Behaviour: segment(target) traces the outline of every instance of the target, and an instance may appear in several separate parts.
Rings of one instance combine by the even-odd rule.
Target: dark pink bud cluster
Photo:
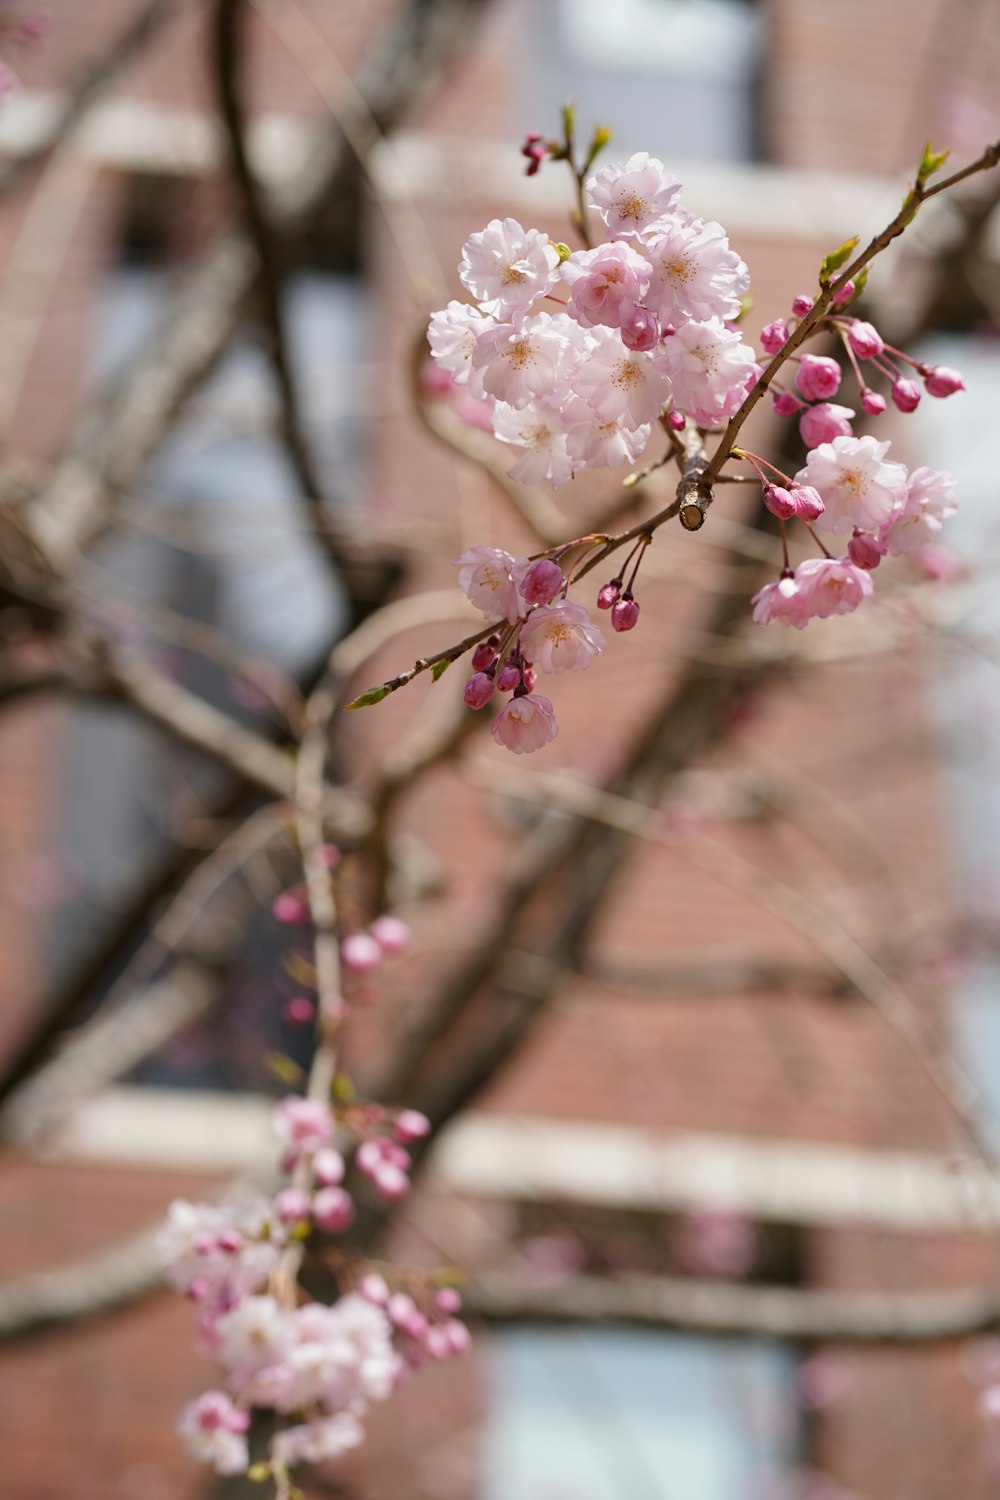
[[[784,520],[798,519],[808,522],[816,521],[825,508],[822,498],[813,487],[793,485],[788,488],[768,483],[763,486],[764,501],[768,510],[778,518]]]
[[[550,148],[539,132],[532,131],[527,134],[520,150],[520,154],[527,159],[526,175],[531,176],[536,175]]]
[[[429,1359],[442,1360],[465,1353],[471,1344],[469,1329],[454,1315],[461,1309],[462,1299],[456,1288],[447,1286],[439,1288],[418,1284],[416,1275],[407,1277],[407,1289],[393,1290],[380,1274],[369,1271],[358,1282],[358,1292],[371,1304],[384,1309],[391,1323],[403,1340],[401,1351],[409,1369],[417,1369]]]

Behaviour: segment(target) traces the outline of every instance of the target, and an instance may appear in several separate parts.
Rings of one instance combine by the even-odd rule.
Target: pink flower
[[[341,945],[341,960],[344,967],[353,972],[361,974],[370,972],[380,965],[384,952],[374,937],[365,932],[356,932],[345,937]]]
[[[873,595],[874,588],[869,572],[857,566],[846,557],[841,559],[809,559],[797,566],[794,576],[800,592],[802,605],[807,617],[825,618],[837,614],[853,612],[864,599]]]
[[[272,903],[271,911],[274,919],[283,925],[308,927],[311,922],[311,913],[304,888],[299,887],[280,893]]]
[[[491,220],[484,231],[472,235],[463,248],[459,270],[460,279],[488,313],[503,318],[523,316],[532,302],[551,287],[556,279],[559,262],[558,253],[543,232],[532,229],[526,230],[513,218]]]
[[[184,1409],[178,1428],[192,1457],[211,1463],[219,1475],[235,1475],[245,1471],[249,1463],[248,1449],[245,1435],[249,1426],[249,1415],[237,1407],[224,1391],[209,1390]]]
[[[480,609],[489,619],[505,619],[514,624],[525,612],[526,606],[519,592],[520,580],[528,566],[527,558],[515,558],[504,550],[476,545],[463,554],[454,564],[460,569],[458,581],[459,586],[476,608]]]
[[[834,403],[824,402],[804,409],[800,418],[799,429],[804,443],[811,449],[840,437],[851,437],[850,419],[855,415],[853,410]]]
[[[543,673],[584,670],[589,667],[591,659],[605,649],[606,642],[603,633],[591,620],[585,607],[566,600],[558,603],[537,608],[529,615],[522,629],[520,638],[522,651]]]
[[[740,406],[755,363],[753,350],[744,343],[739,332],[729,329],[720,319],[714,318],[704,322],[689,322],[678,328],[674,336],[665,342],[655,357],[657,365],[669,378],[675,403],[679,409],[692,416],[702,425],[710,427],[728,419]]]
[[[834,358],[806,354],[802,356],[796,376],[796,386],[806,398],[812,401],[824,401],[836,394],[839,388],[842,376],[841,367]]]
[[[852,350],[859,359],[873,358],[883,353],[885,346],[880,334],[871,323],[856,319],[850,326],[847,332],[847,338]]]
[[[526,450],[525,454],[508,472],[509,477],[526,484],[548,481],[557,487],[574,477],[575,465],[568,446],[563,415],[553,400],[540,400],[517,409],[502,403],[496,404],[492,419],[493,432],[500,441]]]
[[[524,320],[519,326],[501,322],[482,334],[472,357],[473,372],[480,371],[481,388],[487,395],[516,408],[527,406],[534,398],[551,393],[555,387],[557,363],[568,342],[563,327],[567,320],[556,320],[545,312]]]
[[[371,922],[370,933],[384,953],[388,955],[398,955],[406,951],[409,944],[411,935],[409,926],[399,918],[384,913]]]
[[[965,389],[963,377],[957,370],[943,366],[939,366],[929,369],[925,376],[925,388],[930,395],[939,398],[944,398]]]
[[[609,165],[587,181],[586,188],[591,200],[603,217],[613,240],[636,236],[671,209],[680,190],[680,182],[665,170],[663,163],[645,153],[635,153],[626,163]]]
[[[810,487],[794,486],[790,489],[768,483],[763,489],[765,505],[771,513],[783,520],[797,518],[811,522],[823,513],[825,507],[819,494]]]
[[[784,391],[775,391],[772,396],[774,411],[779,415],[785,417],[794,415],[800,411],[802,403],[790,392]]]
[[[643,299],[649,284],[650,266],[644,258],[623,242],[603,244],[592,250],[574,253],[561,267],[562,278],[571,289],[567,310],[584,328],[599,325],[617,328]]]
[[[551,702],[543,697],[532,694],[512,698],[493,720],[492,731],[495,742],[517,754],[529,753],[541,748],[556,737],[558,730]]]
[[[789,575],[763,587],[752,599],[753,610],[752,617],[756,623],[765,625],[774,621],[801,629],[807,623],[808,615],[804,608],[801,592],[793,576]]]
[[[633,427],[627,413],[619,417],[601,421],[593,408],[581,397],[571,396],[566,403],[563,412],[566,425],[566,442],[570,458],[577,464],[593,468],[600,467],[617,468],[623,463],[634,464],[645,449],[652,431],[650,422]]]
[[[907,472],[902,465],[884,460],[890,445],[869,436],[859,438],[838,436],[832,442],[819,445],[808,454],[806,467],[796,475],[797,482],[815,487],[826,504],[824,526],[835,533],[848,533],[856,529],[868,532],[877,532],[888,523],[906,496]]]
[[[351,1197],[345,1189],[335,1184],[322,1188],[316,1192],[312,1201],[312,1216],[318,1227],[329,1233],[340,1233],[350,1226],[355,1216],[355,1209]]]
[[[880,415],[885,412],[887,403],[882,395],[866,387],[861,393],[861,402],[863,410],[868,414],[875,415]]]
[[[478,309],[454,300],[449,302],[447,308],[432,314],[428,330],[428,340],[437,368],[450,374],[457,385],[469,384],[472,357],[475,352],[480,336],[496,327],[495,319],[486,316]]]
[[[594,347],[575,375],[574,388],[587,402],[600,422],[618,422],[633,429],[655,421],[670,392],[668,377],[650,355],[630,351],[624,348],[618,335],[602,328],[597,333]]]
[[[806,294],[799,294],[793,299],[792,308],[792,312],[795,317],[799,319],[803,318],[809,313],[813,306],[813,298]]]
[[[332,1135],[332,1121],[328,1108],[318,1101],[294,1096],[282,1100],[276,1108],[273,1118],[274,1129],[281,1140],[297,1154],[314,1152],[328,1143]]]
[[[945,520],[958,511],[954,478],[950,473],[920,466],[910,474],[906,485],[905,500],[881,534],[890,553],[895,556],[913,554],[929,543],[935,542]]]
[[[913,560],[929,580],[950,582],[962,576],[964,569],[962,562],[950,548],[928,543],[913,555]]]
[[[650,237],[644,249],[653,271],[645,304],[658,316],[661,325],[678,325],[691,320],[703,323],[715,318],[726,320],[738,316],[742,298],[749,288],[749,274],[745,263],[729,247],[728,239],[721,225],[711,221],[683,217],[664,221],[658,232]]]

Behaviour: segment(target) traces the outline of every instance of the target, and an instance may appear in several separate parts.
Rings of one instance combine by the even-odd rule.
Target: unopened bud
[[[667,415],[667,421],[672,430],[677,431],[683,430],[686,424],[686,420],[683,414],[676,409],[672,409]]]
[[[795,317],[800,319],[805,317],[811,311],[813,304],[813,298],[805,294],[800,294],[795,297],[792,304],[792,312]]]
[[[769,356],[778,353],[788,339],[789,333],[787,325],[783,320],[779,319],[767,324],[762,330],[760,336],[760,345]]]
[[[466,705],[474,709],[481,709],[488,703],[494,692],[494,682],[485,672],[480,671],[471,676],[466,683],[464,691],[464,700]]]
[[[622,321],[620,330],[622,341],[626,347],[635,352],[645,352],[654,348],[660,340],[660,327],[655,315],[643,307],[636,307]]]
[[[800,410],[801,403],[791,392],[783,391],[775,391],[773,395],[773,406],[776,413],[781,416],[793,416]]]
[[[921,401],[921,391],[919,386],[914,380],[904,377],[895,381],[892,387],[892,398],[895,405],[901,412],[909,413],[915,410]]]
[[[559,593],[564,583],[563,572],[558,563],[551,559],[543,558],[537,561],[527,570],[520,584],[520,593],[529,604],[546,605]]]
[[[825,505],[820,493],[813,486],[795,485],[791,492],[797,518],[805,522],[812,522],[816,520],[824,513]]]
[[[604,610],[611,609],[618,601],[620,597],[620,583],[612,581],[602,586],[597,595],[597,608]]]
[[[885,345],[882,337],[871,323],[856,319],[847,330],[847,337],[851,348],[859,359],[868,359],[883,354]]]
[[[638,621],[639,615],[639,605],[634,599],[626,597],[620,599],[614,604],[611,614],[611,622],[613,629],[617,632],[625,632],[634,628]]]
[[[774,515],[783,520],[789,520],[796,516],[797,510],[793,496],[789,490],[780,486],[768,483],[763,486],[763,497],[766,508]]]
[[[861,402],[863,410],[870,415],[880,415],[885,412],[887,403],[881,394],[866,387],[861,394]]]
[[[520,669],[517,665],[508,660],[500,670],[496,680],[496,685],[499,691],[504,692],[510,691],[518,685],[521,676]]]
[[[849,280],[834,296],[833,300],[835,305],[841,305],[847,302],[854,296],[856,288],[855,284],[853,280]]]
[[[474,672],[481,673],[493,664],[496,658],[496,649],[487,641],[482,641],[474,650],[471,661]]]
[[[957,370],[943,366],[931,368],[925,375],[925,387],[928,393],[934,397],[944,398],[965,389],[963,377]]]
[[[880,537],[856,529],[848,544],[848,556],[855,566],[870,571],[877,567],[887,550],[887,545]]]

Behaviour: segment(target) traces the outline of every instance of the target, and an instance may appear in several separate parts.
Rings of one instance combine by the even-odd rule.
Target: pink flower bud
[[[411,934],[408,925],[400,919],[389,915],[381,915],[371,923],[369,931],[385,954],[398,955],[404,952],[409,945]]]
[[[858,567],[870,571],[877,567],[888,549],[886,543],[878,536],[855,529],[847,548],[849,559]]]
[[[789,333],[787,325],[784,320],[778,319],[767,324],[762,330],[760,336],[760,345],[769,356],[778,353],[788,339]]]
[[[861,394],[861,402],[863,410],[867,413],[873,415],[880,415],[885,412],[887,403],[882,395],[866,387]]]
[[[852,350],[859,359],[869,359],[882,354],[884,350],[884,342],[879,333],[871,323],[856,319],[850,326],[847,332],[848,341]]]
[[[622,598],[612,607],[611,618],[611,623],[614,630],[621,633],[631,630],[636,626],[639,616],[639,606],[635,600],[630,598]]]
[[[471,1345],[471,1336],[465,1324],[456,1319],[450,1319],[445,1326],[453,1354],[458,1355],[465,1353]]]
[[[772,396],[774,411],[781,416],[791,416],[796,414],[801,408],[802,403],[790,392],[784,391],[775,391]]]
[[[315,1223],[322,1229],[331,1233],[338,1233],[348,1229],[355,1216],[355,1209],[350,1196],[344,1188],[337,1186],[330,1186],[322,1189],[314,1195],[312,1202],[312,1216]]]
[[[357,973],[370,972],[380,964],[383,956],[381,947],[375,939],[367,933],[353,933],[346,937],[341,944],[341,960],[345,968]]]
[[[837,436],[852,436],[849,418],[854,415],[853,410],[834,403],[823,402],[805,409],[801,416],[799,426],[800,433],[807,448],[812,449],[823,443],[832,442]]]
[[[272,903],[271,912],[275,920],[284,925],[304,927],[310,925],[311,915],[307,899],[303,890],[299,888],[286,891],[279,894]]]
[[[342,856],[339,848],[332,844],[328,843],[321,846],[319,853],[320,860],[324,867],[329,870],[333,870],[340,864]]]
[[[807,399],[814,401],[824,401],[836,394],[840,386],[842,375],[840,366],[835,359],[825,356],[807,355],[802,357],[795,379],[796,386]]]
[[[471,664],[475,673],[482,673],[496,660],[496,651],[489,640],[479,643],[472,655]]]
[[[943,366],[938,366],[929,370],[925,377],[925,388],[932,397],[944,398],[965,389],[963,377],[957,370]]]
[[[467,680],[464,690],[464,700],[467,706],[474,709],[481,709],[488,703],[494,692],[494,683],[491,677],[484,672],[477,672]]]
[[[275,1209],[280,1219],[286,1223],[290,1223],[309,1218],[311,1206],[309,1196],[301,1189],[289,1187],[278,1194],[274,1201]]]
[[[805,294],[800,294],[795,297],[792,304],[792,312],[795,317],[800,319],[805,317],[809,313],[813,306],[813,298]]]
[[[390,1292],[389,1288],[382,1276],[375,1272],[367,1272],[360,1278],[357,1289],[360,1295],[375,1306],[385,1306],[389,1300]]]
[[[241,1250],[244,1244],[243,1236],[234,1230],[227,1230],[218,1235],[218,1248],[228,1254],[234,1254]]]
[[[667,420],[669,425],[672,430],[677,431],[683,430],[686,424],[686,419],[682,413],[675,409],[671,409],[667,415]]]
[[[546,605],[557,595],[563,586],[564,580],[562,569],[553,559],[542,558],[538,560],[527,570],[520,584],[520,593],[529,604]]]
[[[509,660],[501,669],[497,677],[496,686],[499,691],[504,692],[513,690],[518,684],[520,680],[520,668]]]
[[[427,1116],[418,1111],[411,1109],[402,1109],[394,1122],[393,1132],[396,1140],[405,1143],[425,1137],[430,1133],[431,1124]]]
[[[812,522],[818,519],[825,511],[825,504],[819,492],[811,486],[795,485],[791,492],[797,518],[805,522]]]
[[[389,1318],[396,1327],[405,1330],[413,1316],[418,1310],[412,1297],[403,1292],[396,1292],[389,1297],[386,1307]]]
[[[847,302],[854,296],[856,288],[853,280],[848,280],[845,284],[835,295],[833,299],[835,305],[841,305]]]
[[[611,609],[617,602],[620,596],[620,585],[615,582],[609,582],[600,588],[597,598],[597,608],[604,610]]]
[[[525,687],[529,694],[533,691],[537,683],[537,672],[533,665],[526,664],[523,675]]]
[[[450,1314],[454,1314],[461,1308],[462,1302],[460,1294],[455,1287],[441,1287],[435,1295],[435,1304],[440,1311]]]
[[[919,385],[912,379],[903,377],[896,380],[892,387],[892,399],[897,408],[902,412],[907,413],[914,411],[921,401],[921,391]]]
[[[792,494],[789,490],[777,485],[768,483],[763,486],[763,497],[766,508],[774,515],[783,520],[792,519],[797,513],[796,505]]]
[[[313,1170],[316,1181],[323,1187],[335,1186],[342,1182],[345,1174],[345,1164],[341,1153],[333,1147],[324,1147],[316,1153],[313,1162]]]
[[[951,549],[934,544],[927,544],[913,554],[913,560],[927,578],[937,581],[950,582],[962,576],[964,570],[962,562]]]
[[[436,1325],[429,1328],[426,1338],[426,1347],[433,1359],[443,1360],[449,1358],[452,1352],[450,1340],[446,1328],[442,1325]]]
[[[314,1019],[316,1012],[315,1004],[306,997],[299,996],[289,999],[285,1004],[282,1011],[283,1018],[291,1024],[296,1025],[307,1025]]]
[[[366,1140],[359,1146],[355,1158],[358,1169],[364,1174],[371,1177],[381,1165],[383,1160],[383,1152],[381,1142],[374,1140]]]
[[[646,352],[654,348],[660,340],[660,327],[655,315],[644,307],[634,307],[622,320],[620,329],[622,341],[626,347],[635,352]]]
[[[374,1173],[372,1179],[375,1188],[379,1195],[389,1201],[395,1201],[404,1196],[410,1190],[410,1184],[406,1173],[402,1168],[384,1160]]]

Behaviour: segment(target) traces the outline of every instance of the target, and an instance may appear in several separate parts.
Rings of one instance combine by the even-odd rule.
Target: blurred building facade
[[[949,1038],[955,982],[941,928],[982,891],[961,891],[929,664],[913,651],[852,649],[851,621],[819,627],[815,654],[750,700],[706,760],[672,787],[661,842],[636,843],[580,960],[523,1049],[446,1141],[420,1201],[398,1234],[398,1253],[488,1267],[518,1251],[525,1274],[542,1279],[577,1269],[687,1271],[829,1289],[931,1290],[989,1279],[996,1257],[951,1169],[964,1148],[947,1107],[904,1041],[781,907],[779,885],[826,911],[900,970],[933,1034]],[[466,235],[505,212],[567,238],[568,184],[551,164],[527,181],[516,148],[527,129],[553,130],[559,102],[573,96],[582,128],[608,118],[623,150],[650,149],[682,177],[688,207],[723,222],[754,275],[754,330],[812,285],[820,256],[851,233],[879,228],[927,137],[972,156],[996,133],[1000,16],[991,4],[843,0],[492,0],[457,70],[375,161],[360,266],[331,278],[320,262],[299,283],[298,357],[314,400],[310,429],[377,535],[403,538],[412,589],[448,586],[453,555],[477,541],[519,550],[529,537],[485,474],[459,466],[414,417],[408,370],[423,297],[460,295],[454,264]],[[469,1365],[429,1369],[373,1420],[370,1445],[322,1490],[378,1500],[662,1496],[715,1500],[779,1494],[781,1468],[830,1476],[805,1493],[930,1500],[960,1475],[964,1495],[989,1496],[998,1480],[976,1408],[975,1351],[789,1350],[582,1331],[517,1329],[480,1339]],[[9,450],[27,475],[60,447],[94,382],[139,335],[228,215],[208,58],[209,5],[192,0],[98,110],[42,209],[17,196],[0,207],[9,340],[0,371],[21,393],[5,417]],[[210,1491],[171,1431],[172,1413],[212,1379],[191,1348],[191,1310],[167,1298],[0,1354],[5,1483],[15,1500],[176,1500]],[[59,901],[79,943],[145,848],[161,797],[177,797],[176,767],[150,768],[150,742],[82,744],[90,730],[50,702],[7,710],[0,724],[5,869],[3,1037],[12,1047],[44,988]],[[150,481],[154,513],[199,534],[172,562],[180,610],[221,623],[259,657],[296,667],[328,636],[338,608],[299,545],[275,572],[274,537],[294,529],[282,495],[290,480],[239,434],[267,413],[266,381],[249,346],[221,377]],[[44,1163],[4,1162],[5,1276],[59,1266],[155,1219],[171,1196],[209,1193],[251,1154],[242,1137],[224,1148],[212,1131],[171,1158],[153,1089],[95,1104]],[[642,593],[642,628],[557,695],[562,733],[548,771],[605,775],[699,635],[720,563],[711,525],[703,538],[666,537]],[[416,959],[387,980],[382,1013],[355,1044],[359,1071],[381,1024],[402,1024],[415,973],[428,984],[486,921],[497,867],[533,812],[482,785],[502,753],[477,746],[470,781],[442,772],[402,810],[400,827],[439,871],[443,900],[415,906]],[[324,106],[284,47],[255,20],[250,73],[262,168],[280,182]],[[114,33],[134,5],[52,3],[52,35],[0,119],[0,150],[16,153],[38,128],[43,91]],[[314,0],[305,7],[330,49],[317,67],[336,95],[397,7]],[[932,231],[874,285],[872,308],[903,327],[939,247]],[[357,768],[389,747],[427,700],[419,685],[349,729],[345,751]],[[209,557],[220,506],[245,551],[231,577],[222,564],[195,580],[190,556]],[[101,559],[124,587],[163,594],[160,554]],[[898,436],[912,462],[939,462],[917,416]],[[408,636],[378,661],[389,671],[444,637]],[[250,1063],[199,1081],[243,1092],[257,1082]],[[685,830],[715,849],[730,878],[692,860]],[[529,927],[543,953],[550,909],[540,902]],[[267,1007],[272,972],[243,977]],[[558,498],[568,518],[599,491]],[[580,1422],[592,1433],[592,1462],[579,1457]],[[257,532],[237,511],[251,495]]]

